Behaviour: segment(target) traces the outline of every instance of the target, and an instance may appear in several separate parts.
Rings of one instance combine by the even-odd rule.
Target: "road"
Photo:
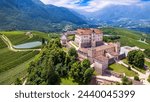
[[[121,78],[118,78],[114,76],[96,76],[97,79],[108,80],[106,81],[115,82],[120,82],[121,84],[121,81],[122,83]]]
[[[4,35],[0,35],[0,37],[8,47],[11,51],[17,52],[28,51],[41,51],[41,49],[18,49],[14,48],[10,40]]]

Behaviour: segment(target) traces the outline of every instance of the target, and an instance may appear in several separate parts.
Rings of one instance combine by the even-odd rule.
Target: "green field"
[[[21,78],[25,77],[27,73],[28,63],[29,63],[34,59],[28,59],[30,60],[23,62],[25,63],[20,64],[15,67],[8,70],[2,73],[0,73],[0,85],[6,85],[9,84],[7,85],[13,84],[16,79],[17,78]]]
[[[2,40],[1,38],[0,40],[0,49],[7,47],[6,45]]]
[[[23,44],[24,43],[36,41],[41,41],[42,39],[40,38],[44,38],[49,40],[51,38],[49,37],[48,36],[46,33],[40,32],[34,32],[36,31],[32,32],[33,37],[31,39],[28,35],[24,35],[27,33],[24,31],[13,31],[7,32],[1,31],[3,32],[0,32],[1,33],[7,36],[12,43],[14,45]]]
[[[125,76],[133,77],[137,75],[136,73],[131,70],[127,70],[129,69],[127,68],[122,65],[116,63],[114,64],[113,64],[109,66],[109,70],[119,73],[125,73],[127,75]]]
[[[16,79],[16,78],[20,78],[20,79],[24,77],[27,73],[27,69],[28,63],[32,61],[32,59],[40,52],[36,51],[32,51],[20,52],[14,52],[8,49],[6,45],[3,41],[4,40],[0,39],[0,84],[3,85],[3,84],[8,85],[13,84]],[[37,41],[41,41],[42,38],[46,38],[48,40],[50,39],[47,34],[40,32],[33,32],[33,37],[31,38],[28,36],[24,34],[27,32],[23,31],[14,31],[6,32],[2,31],[1,34],[3,34],[8,37],[12,44],[15,45],[24,43],[29,42]]]
[[[69,35],[68,38],[70,40],[74,40],[75,36],[76,35]]]
[[[144,49],[149,48],[150,48],[150,42],[149,44],[146,44],[138,41],[139,40],[143,38],[147,38],[150,36],[139,32],[138,32],[125,29],[117,28],[102,28],[102,29],[105,35],[106,34],[111,35],[115,35],[120,36],[120,39],[117,41],[121,42],[121,46],[137,46]],[[147,43],[150,41],[148,40],[147,40]]]
[[[22,62],[26,61],[31,58],[35,56],[38,52],[15,52],[11,51],[6,48],[2,49],[2,52],[0,52],[0,60],[1,58],[0,65],[0,73],[8,70],[11,68],[13,68],[20,64],[20,63],[24,63]]]

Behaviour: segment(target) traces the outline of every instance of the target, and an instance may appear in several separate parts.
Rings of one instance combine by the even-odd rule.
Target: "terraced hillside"
[[[40,52],[38,51],[28,51],[20,52],[22,51],[16,52],[14,52],[10,50],[1,38],[0,39],[0,84],[13,84],[16,79],[16,78],[20,78],[20,79],[27,75],[27,69],[28,63],[32,61],[32,59]],[[30,37],[24,33],[26,32],[20,31],[13,31],[9,32],[0,32],[2,34],[3,34],[8,37],[12,44],[15,45],[26,43],[26,42],[41,41],[42,37],[43,38],[51,39],[47,37],[49,36],[48,35],[41,32],[33,32],[33,36],[31,37]]]
[[[115,35],[120,37],[121,38],[117,40],[120,42],[121,42],[121,46],[137,46],[144,49],[149,48],[150,48],[150,35],[139,32],[129,30],[125,29],[117,28],[104,28],[102,29],[104,33],[104,34],[109,35],[113,35],[113,36]],[[146,38],[146,42],[142,42],[139,40],[143,39],[145,40]]]

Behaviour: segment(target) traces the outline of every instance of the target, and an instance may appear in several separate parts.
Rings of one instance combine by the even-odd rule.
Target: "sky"
[[[141,5],[144,3],[150,2],[150,0],[41,0],[42,2],[46,4],[50,4],[58,6],[63,7],[74,9],[82,10],[88,12],[94,12],[102,9],[108,6],[113,5],[134,5],[132,4],[137,5],[143,6]]]

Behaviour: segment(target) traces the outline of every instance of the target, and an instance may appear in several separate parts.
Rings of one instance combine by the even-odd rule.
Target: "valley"
[[[28,66],[30,62],[34,60],[36,55],[38,55],[39,51],[33,49],[37,49],[41,48],[40,46],[38,47],[29,49],[29,51],[25,49],[17,49],[20,51],[15,50],[15,51],[9,49],[9,47],[1,38],[0,41],[0,63],[0,84],[8,84],[6,85],[12,84],[15,82],[16,78],[19,78],[25,80],[24,78],[27,74]],[[125,29],[115,28],[102,28],[104,35],[108,35],[113,36],[111,35],[117,36],[115,35],[120,36],[120,39],[116,39],[121,43],[122,46],[136,46],[143,49],[148,48],[150,48],[150,44],[149,41],[146,36],[142,33],[129,30]],[[59,37],[60,37],[60,34],[52,33],[47,34],[42,32],[32,31],[31,35],[27,35],[27,31],[1,31],[0,33],[6,36],[10,41],[13,46],[27,43],[32,42],[38,41],[42,41],[42,38],[47,39],[45,40],[50,41]],[[145,38],[147,43],[148,44],[146,44],[137,40],[144,38]],[[69,84],[68,80],[62,78],[63,84]],[[112,68],[116,68],[116,66],[112,64]],[[132,74],[128,74],[132,76],[133,75],[132,73],[134,72],[129,72]],[[73,36],[69,36],[69,38],[73,38]],[[147,65],[149,65],[148,61],[147,63],[146,61]],[[114,69],[112,70],[116,70],[118,69]],[[24,50],[26,51],[21,51]],[[126,70],[125,68],[124,70]]]
[[[107,80],[103,80],[103,78],[109,79],[108,84],[118,84],[116,81],[121,82],[121,78],[129,78],[134,81],[139,81],[139,85],[144,80],[147,85],[150,81],[150,74],[147,82],[147,80],[150,68],[150,15],[148,12],[150,12],[150,0],[139,0],[134,2],[130,2],[122,0],[113,2],[110,0],[106,1],[86,0],[88,1],[78,0],[73,1],[65,0],[63,2],[52,0],[0,0],[0,71],[0,85],[12,85],[16,84],[23,85],[21,84],[32,85],[53,85],[57,84],[62,85],[70,84],[76,85],[89,84],[92,78],[97,79],[100,83],[107,82]],[[113,76],[112,78],[106,77],[102,75],[103,71],[107,71],[104,74],[109,74]],[[132,84],[130,80],[126,83],[118,83],[121,84]],[[133,51],[130,56],[127,53]],[[129,58],[130,58],[135,61],[130,61]],[[139,50],[135,52],[132,50]],[[99,84],[98,82],[93,84]]]

